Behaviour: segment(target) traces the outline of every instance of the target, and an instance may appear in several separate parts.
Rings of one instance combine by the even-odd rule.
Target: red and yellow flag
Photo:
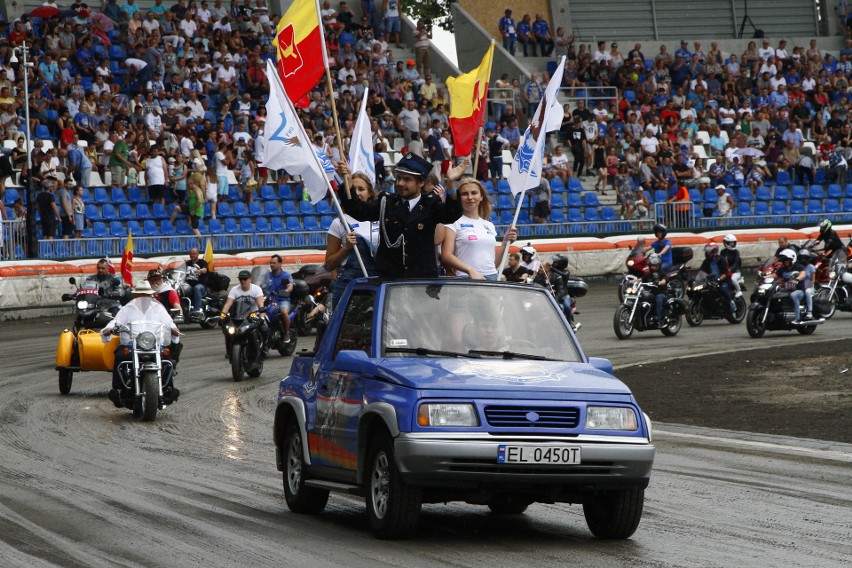
[[[204,260],[206,261],[207,265],[208,272],[214,272],[214,256],[212,244],[212,241],[208,238],[206,243],[206,247],[204,255]]]
[[[122,257],[120,269],[122,279],[128,286],[133,286],[132,270],[133,260],[133,248],[134,248],[132,235],[132,231],[128,231],[128,236]]]
[[[493,60],[494,43],[492,43],[478,67],[468,73],[455,77],[448,77],[446,82],[450,97],[450,108],[449,123],[455,146],[455,156],[467,156],[471,155],[475,139],[479,129],[483,124],[487,109],[487,95]]]
[[[318,0],[294,0],[290,7],[278,23],[273,45],[276,51],[277,67],[281,81],[289,98],[300,108],[306,108],[309,102],[306,96],[316,85],[329,66],[325,48],[323,28],[321,21]]]

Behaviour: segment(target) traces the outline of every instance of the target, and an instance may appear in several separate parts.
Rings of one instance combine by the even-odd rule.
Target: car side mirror
[[[611,361],[609,359],[596,357],[589,357],[589,364],[593,367],[606,373],[612,374],[613,370],[613,366]]]
[[[70,284],[75,285],[76,285],[76,278],[72,276],[68,280]]]
[[[367,352],[355,350],[343,350],[337,354],[334,363],[334,371],[350,372],[368,375],[375,374],[376,366],[366,353]]]

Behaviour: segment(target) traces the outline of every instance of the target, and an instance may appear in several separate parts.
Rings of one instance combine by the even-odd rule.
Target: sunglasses
[[[245,277],[241,278],[238,279],[241,281],[246,281],[250,279],[246,277]]]

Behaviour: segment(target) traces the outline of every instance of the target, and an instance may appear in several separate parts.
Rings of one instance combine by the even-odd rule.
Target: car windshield
[[[384,308],[382,343],[384,355],[388,357],[443,357],[452,356],[475,357],[500,357],[510,359],[541,359],[567,361],[582,361],[579,350],[571,336],[561,315],[545,291],[539,287],[516,285],[500,285],[467,281],[437,285],[417,284],[401,284],[388,287]]]

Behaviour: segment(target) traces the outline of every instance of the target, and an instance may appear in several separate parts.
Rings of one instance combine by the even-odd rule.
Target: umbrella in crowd
[[[30,12],[30,16],[33,17],[45,19],[56,17],[60,14],[60,10],[54,6],[49,6],[43,5],[36,8]]]
[[[741,156],[761,157],[764,156],[764,152],[756,148],[750,147],[746,147],[744,148],[740,148],[735,151],[735,154]]]
[[[91,12],[89,15],[89,21],[92,23],[98,22],[102,24],[104,31],[108,32],[114,30],[116,25],[114,21],[110,18],[104,14],[99,12]]]

